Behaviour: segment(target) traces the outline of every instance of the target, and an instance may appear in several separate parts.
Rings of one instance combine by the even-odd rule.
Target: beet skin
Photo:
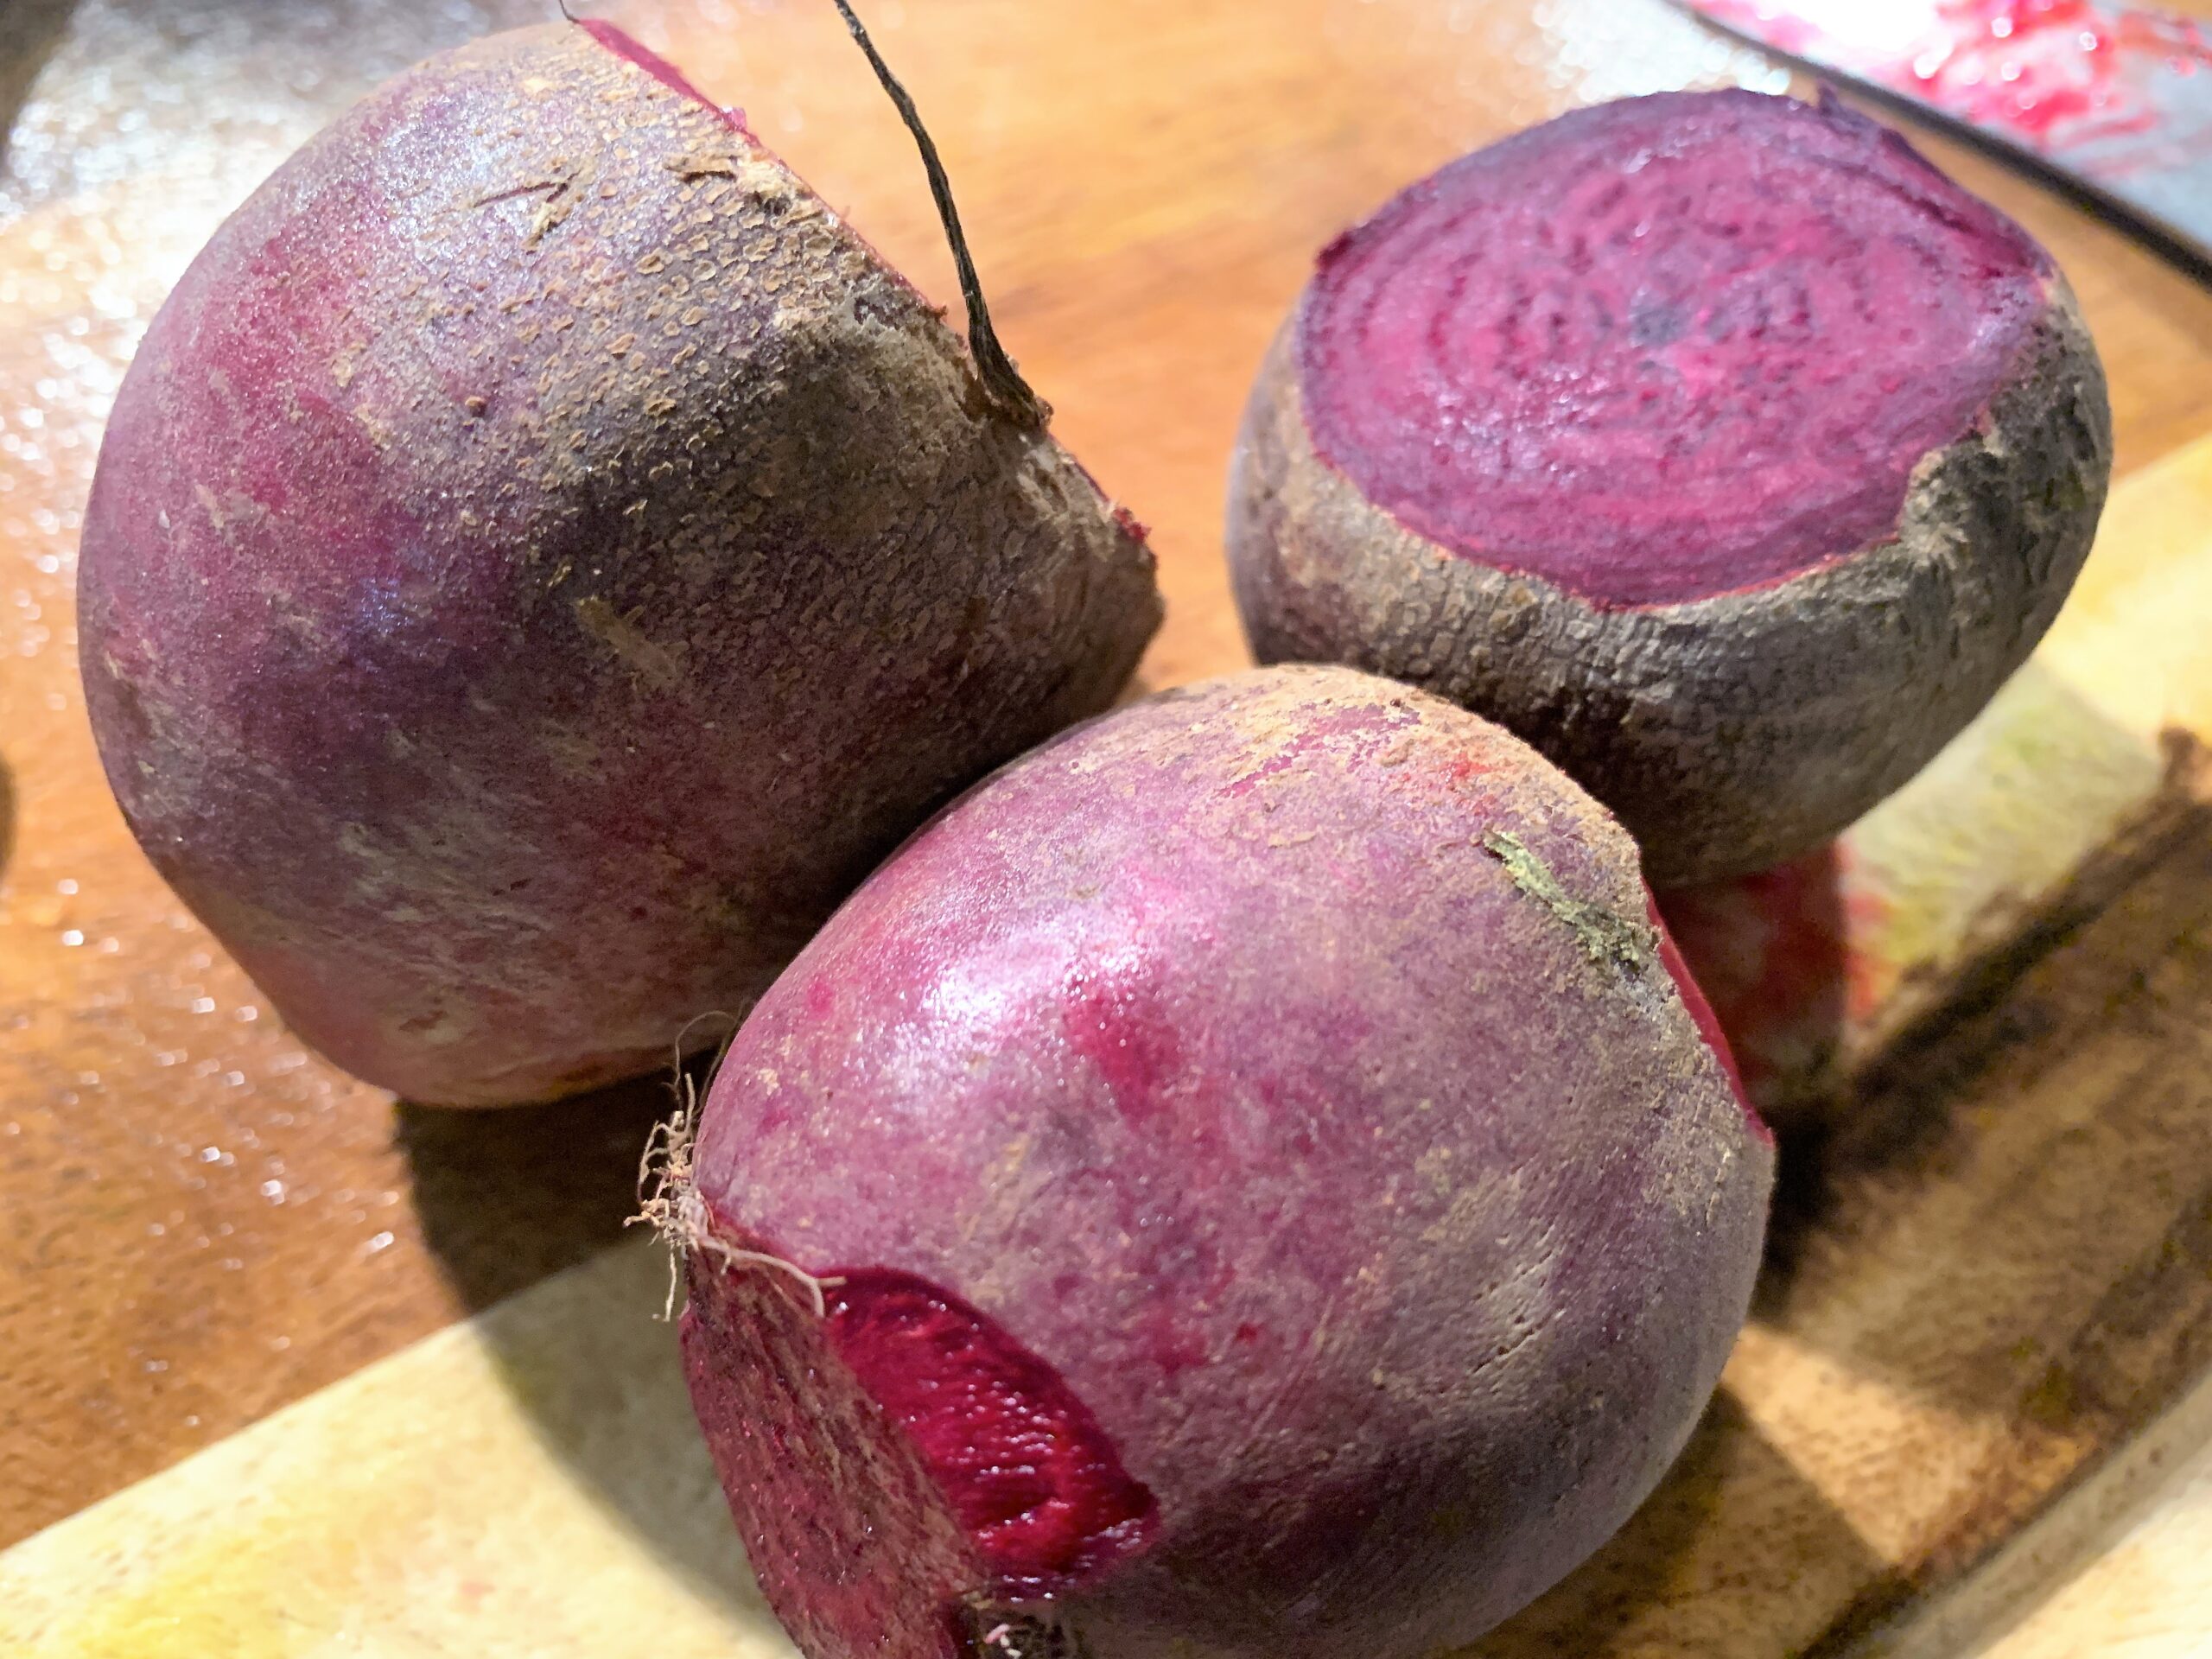
[[[1464,158],[1415,185],[1328,248],[1263,367],[1249,406],[1230,489],[1229,537],[1238,604],[1261,658],[1344,660],[1421,685],[1500,721],[1544,751],[1620,814],[1660,885],[1712,880],[1770,866],[1823,842],[1910,775],[1980,709],[2050,623],[2089,547],[2110,469],[2110,423],[2101,368],[2065,280],[2024,230],[1947,180],[1895,134],[1840,105],[1737,92],[1662,95],[1583,109]]]
[[[1713,1385],[1747,1305],[1773,1162],[1652,922],[1630,840],[1586,794],[1503,730],[1427,695],[1341,668],[1262,671],[1150,699],[1062,736],[969,791],[871,878],[779,980],[739,1034],[706,1103],[692,1175],[685,1351],[695,1400],[762,1587],[810,1659],[954,1659],[955,1655],[1413,1659],[1475,1636],[1557,1580],[1619,1525],[1678,1451]],[[734,1251],[762,1252],[823,1278],[820,1312],[796,1277]]]
[[[1159,617],[1142,536],[1057,443],[994,411],[964,349],[923,299],[742,127],[612,29],[588,23],[493,36],[403,74],[306,146],[216,234],[154,322],[114,408],[83,535],[79,603],[88,705],[115,792],[153,861],[306,1039],[364,1078],[433,1102],[488,1103],[574,1090],[662,1063],[687,1020],[746,1004],[874,862],[963,783],[1113,699]]]

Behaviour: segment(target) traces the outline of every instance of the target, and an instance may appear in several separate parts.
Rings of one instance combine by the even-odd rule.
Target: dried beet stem
[[[1049,423],[1052,410],[1025,381],[997,338],[941,160],[912,99],[881,56],[848,0],[834,0],[842,16],[917,143],[927,175],[931,190],[955,261],[969,321],[969,342],[981,382],[995,407],[1020,427],[1040,431]]]
[[[1516,836],[1508,831],[1489,830],[1482,836],[1482,848],[1503,864],[1517,889],[1544,905],[1574,932],[1586,955],[1596,964],[1616,963],[1631,975],[1640,973],[1649,959],[1648,930],[1641,929],[1601,905],[1574,899],[1567,893],[1551,868]]]

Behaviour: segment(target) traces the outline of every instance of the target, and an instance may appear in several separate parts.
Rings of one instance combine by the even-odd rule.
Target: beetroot
[[[683,1203],[690,1298],[682,1332],[694,1396],[763,1591],[810,1659],[1198,1654],[1411,1659],[1477,1635],[1574,1566],[1631,1510],[1684,1441],[1745,1312],[1773,1161],[1649,911],[1630,838],[1581,790],[1501,728],[1424,694],[1344,669],[1287,667],[1160,696],[1062,736],[972,790],[871,878],[779,980],[739,1034],[707,1101]]]
[[[1620,814],[1662,884],[1719,879],[1794,857],[1834,833],[1914,772],[1975,713],[2050,624],[2088,548],[2110,469],[2110,424],[2101,369],[2065,281],[2025,232],[1941,175],[1897,136],[1844,108],[1733,92],[1646,97],[1574,112],[1450,164],[1330,245],[1262,371],[1247,412],[1230,492],[1229,537],[1238,604],[1261,658],[1344,660],[1414,682],[1497,719],[1546,752]]]
[[[219,231],[154,322],[114,409],[83,535],[79,603],[88,705],[115,793],[149,855],[304,1038],[362,1077],[432,1102],[497,1103],[576,1090],[657,1065],[694,1015],[744,1006],[873,864],[960,785],[1116,696],[1160,613],[1142,533],[1043,430],[1038,405],[1003,397],[926,302],[746,130],[657,58],[603,24],[539,28],[486,39],[400,76],[305,147]]]

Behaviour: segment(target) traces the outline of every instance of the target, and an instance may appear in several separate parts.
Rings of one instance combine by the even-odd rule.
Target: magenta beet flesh
[[[1258,671],[1134,705],[1055,740],[969,791],[877,871],[779,979],[739,1034],[708,1097],[698,1141],[684,1344],[695,1401],[765,1593],[811,1659],[1090,1653],[1096,1658],[1413,1659],[1477,1635],[1573,1567],[1628,1515],[1682,1444],[1734,1338],[1757,1263],[1773,1154],[1675,978],[1625,836],[1580,789],[1503,730],[1436,699],[1344,669]],[[794,1277],[727,1252],[761,1251],[825,1279],[822,1314]]]
[[[1746,95],[1677,99],[1670,114],[1640,101],[1608,105],[1538,127],[1448,166],[1325,250],[1299,321],[1297,357],[1316,449],[1378,505],[1443,547],[1611,605],[1669,604],[1783,580],[1889,532],[1921,457],[1957,439],[1989,401],[2027,338],[2053,271],[2044,253],[2009,219],[1954,187],[1899,141],[1791,103]]]
[[[866,872],[958,787],[1115,697],[1160,615],[1149,552],[1069,454],[989,413],[964,349],[922,298],[730,116],[627,37],[596,22],[493,35],[399,76],[304,147],[217,232],[154,321],[116,404],[87,512],[80,568],[82,663],[92,726],[123,811],[156,864],[303,1038],[359,1076],[422,1100],[493,1104],[577,1090],[658,1065],[700,1014],[743,1008]]]

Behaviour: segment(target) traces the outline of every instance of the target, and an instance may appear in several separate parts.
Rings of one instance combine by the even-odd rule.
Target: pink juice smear
[[[2109,8],[2082,0],[1697,0],[1698,10],[1766,40],[1784,52],[1822,58],[1854,74],[1919,99],[1970,124],[2005,129],[2035,149],[2148,130],[2156,113],[2129,80],[2132,72],[2149,63],[2190,73],[2212,64],[2212,38],[2201,23],[2165,15]]]

